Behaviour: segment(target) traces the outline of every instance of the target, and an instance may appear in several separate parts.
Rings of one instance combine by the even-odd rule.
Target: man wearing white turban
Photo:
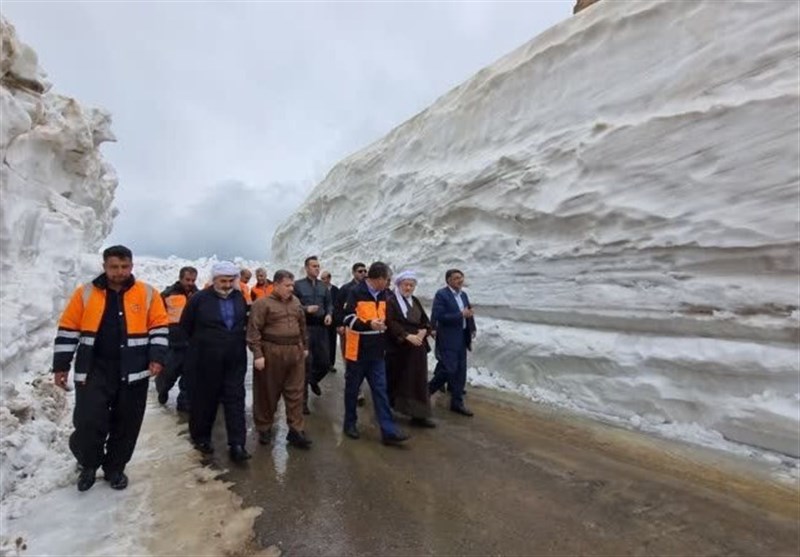
[[[412,271],[403,271],[396,276],[394,293],[388,297],[386,305],[387,346],[386,357],[386,369],[389,400],[395,410],[410,417],[412,426],[432,428],[436,426],[431,420],[431,409],[428,388],[428,372],[427,355],[430,350],[428,339],[431,330],[430,321],[420,301],[413,295],[417,282],[417,275]]]
[[[211,434],[219,403],[223,403],[230,458],[237,462],[243,462],[252,456],[245,449],[246,426],[245,421],[245,389],[244,382],[247,364],[246,346],[247,304],[243,295],[235,286],[239,278],[239,267],[228,261],[219,261],[212,268],[212,285],[192,296],[181,317],[181,325],[189,339],[186,361],[186,368],[191,377],[190,434],[195,448],[206,455],[212,453]]]

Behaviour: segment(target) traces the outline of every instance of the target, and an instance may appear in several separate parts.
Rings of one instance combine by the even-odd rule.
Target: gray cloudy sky
[[[110,109],[118,142],[102,148],[120,176],[115,205],[121,210],[108,243],[124,243],[140,254],[194,258],[215,253],[222,257],[268,258],[272,233],[337,161],[378,139],[485,66],[570,15],[573,1],[426,3],[83,2],[3,2],[1,11],[16,26],[19,36],[36,50],[56,92],[73,96],[84,104]]]

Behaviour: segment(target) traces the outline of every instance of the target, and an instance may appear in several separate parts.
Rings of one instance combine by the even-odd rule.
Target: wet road
[[[251,429],[247,445],[255,457],[244,467],[234,467],[220,449],[210,463],[231,469],[224,477],[247,504],[265,508],[255,524],[257,541],[262,547],[275,546],[285,555],[795,555],[800,551],[800,512],[797,485],[778,484],[732,457],[605,426],[534,407],[511,396],[473,388],[466,400],[477,416],[469,419],[446,411],[445,400],[436,400],[435,417],[440,427],[429,431],[403,427],[413,436],[406,448],[383,447],[370,405],[359,410],[362,439],[354,441],[341,435],[343,377],[341,372],[325,379],[322,398],[313,397],[306,430],[315,443],[309,452],[285,447],[286,424],[281,422],[271,446],[259,446]],[[219,426],[214,433],[216,447],[225,447],[224,431]]]

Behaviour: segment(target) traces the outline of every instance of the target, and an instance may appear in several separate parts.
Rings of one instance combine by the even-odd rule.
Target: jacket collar
[[[180,282],[181,281],[177,281],[172,285],[172,290],[174,290],[184,294],[188,296],[194,294],[199,290],[196,286],[191,289],[186,290]]]
[[[107,290],[108,288],[108,280],[106,274],[102,273],[93,280],[92,283],[95,286],[100,289]],[[134,275],[131,275],[128,280],[124,283],[121,291],[124,292],[130,289],[135,283],[135,279]]]

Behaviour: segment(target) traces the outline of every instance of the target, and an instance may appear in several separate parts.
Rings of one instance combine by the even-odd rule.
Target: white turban
[[[417,283],[417,276],[415,271],[411,270],[404,270],[394,277],[394,281],[395,285],[399,285],[402,281],[407,280],[412,280]]]
[[[415,272],[411,270],[404,270],[393,279],[397,287],[394,292],[400,308],[405,318],[408,318],[408,311],[414,301],[410,298],[404,298],[399,287],[400,283],[406,280],[413,280],[416,284],[417,280],[417,277]]]
[[[229,261],[221,261],[214,264],[211,271],[212,279],[221,276],[238,276],[240,271],[239,267],[233,263]]]

